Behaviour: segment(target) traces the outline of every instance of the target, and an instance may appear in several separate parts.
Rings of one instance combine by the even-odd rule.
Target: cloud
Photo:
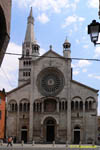
[[[72,16],[68,16],[65,20],[65,22],[62,26],[63,28],[73,24],[74,23],[82,22],[86,19],[85,18],[74,15]]]
[[[76,39],[76,43],[79,44],[80,42],[80,40],[78,39]]]
[[[88,77],[93,78],[100,80],[100,75],[90,74],[88,74]]]
[[[37,19],[42,23],[44,24],[48,22],[49,22],[49,20],[48,16],[44,13],[40,14],[42,15],[39,15]]]
[[[94,57],[96,58],[100,57],[100,47],[96,47],[96,48],[94,52],[95,53]]]
[[[78,60],[80,61],[76,61],[78,62],[72,65],[74,69],[75,68],[80,68],[89,67],[87,66],[92,65],[90,64],[92,63],[87,60]]]
[[[31,0],[19,0],[21,1],[17,0],[13,0],[13,4],[17,4],[19,7],[23,8],[27,8],[28,6],[32,6],[34,8],[38,9],[40,11],[44,11],[42,12],[47,11],[51,11],[52,9],[52,12],[58,13],[62,11],[60,10],[67,9],[65,8],[69,9],[67,8],[76,9],[77,5],[77,2],[78,4],[79,0],[73,0],[75,1],[71,3],[70,0],[33,0],[35,1]]]
[[[87,69],[83,69],[82,72],[85,72],[83,73],[87,72]]]
[[[45,49],[41,48],[40,49],[40,56],[44,54],[46,51]]]
[[[6,54],[3,61],[2,65],[0,69],[0,78],[2,78],[2,80],[0,82],[0,88],[5,88],[7,92],[8,91],[12,89],[17,86],[18,78],[18,58],[22,56],[14,55],[8,55]],[[21,46],[14,43],[9,43],[7,50],[7,53],[17,53],[21,54]]]
[[[74,70],[76,71],[73,71],[73,75],[78,75],[80,72],[78,70]]]
[[[88,4],[87,2],[88,6],[88,7],[97,8],[98,8],[99,4],[99,0],[88,0]]]
[[[79,68],[85,67],[91,65],[91,63],[87,60],[80,60],[77,65],[77,67],[81,67]]]
[[[90,45],[84,45],[83,48],[87,49],[89,46]]]

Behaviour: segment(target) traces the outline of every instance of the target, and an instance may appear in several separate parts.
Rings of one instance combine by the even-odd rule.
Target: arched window
[[[19,108],[20,112],[22,112],[22,103],[20,103]]]
[[[92,101],[89,101],[89,110],[93,109],[92,108]]]
[[[59,109],[61,112],[61,102],[59,102]]]
[[[75,104],[75,109],[78,110],[78,101],[76,101]]]
[[[71,110],[74,110],[74,102],[72,100],[71,105]]]
[[[28,104],[24,103],[24,112],[28,111],[27,110],[27,105]]]
[[[14,112],[14,104],[12,104],[12,112]]]
[[[11,100],[8,105],[8,111],[13,112],[17,112],[17,102],[15,100]]]
[[[17,102],[15,105],[15,111],[17,111]]]
[[[62,103],[62,110],[64,110],[64,100]]]
[[[88,101],[86,101],[85,104],[85,110],[88,110]]]
[[[83,110],[83,103],[84,102],[80,101],[80,110]]]

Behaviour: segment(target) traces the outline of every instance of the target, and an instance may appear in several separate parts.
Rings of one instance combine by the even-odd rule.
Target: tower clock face
[[[43,72],[42,70],[38,76],[37,81],[38,88],[41,94],[45,96],[54,96],[56,95],[63,89],[64,85],[64,77],[62,73],[62,72],[55,68],[46,68],[48,69],[44,69]]]

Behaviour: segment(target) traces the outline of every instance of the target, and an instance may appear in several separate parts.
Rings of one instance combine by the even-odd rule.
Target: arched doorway
[[[55,133],[56,135],[56,123],[55,119],[54,119],[50,117],[48,118],[44,121],[45,131],[45,138],[47,143],[50,143],[54,141],[56,136]]]
[[[80,126],[79,128],[78,126],[74,128],[74,144],[79,144],[80,140]]]
[[[23,126],[21,130],[21,142],[23,139],[24,143],[27,143],[27,127],[25,126]]]

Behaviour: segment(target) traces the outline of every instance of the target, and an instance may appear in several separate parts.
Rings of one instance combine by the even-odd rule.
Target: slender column
[[[80,110],[80,102],[78,100],[78,110]]]
[[[71,66],[71,63],[69,59],[67,63],[68,63],[68,66],[66,74],[68,75],[67,86],[67,94],[66,92],[67,96],[68,105],[67,114],[67,140],[70,144],[72,141],[72,136],[71,132],[72,134],[71,129],[71,81],[70,83],[71,79],[71,68],[70,70]]]
[[[17,137],[17,142],[21,141],[20,140],[20,136],[21,132],[20,134],[19,123],[19,104],[18,102],[17,113],[17,118],[16,122],[17,120],[16,124],[17,122],[16,128],[17,132],[16,137],[17,135],[16,139]]]
[[[61,113],[62,111],[62,100],[61,102]]]
[[[67,140],[70,144],[71,142],[71,105],[70,100],[68,100],[68,104],[67,115]]]
[[[42,114],[44,111],[44,100],[42,103]]]
[[[24,112],[24,103],[22,103],[22,112]]]
[[[85,120],[85,102],[83,102],[83,141],[85,144],[86,140],[86,136],[85,138],[86,132],[85,127],[86,129],[85,125],[86,127]]]
[[[43,125],[41,125],[41,138],[43,138]]]
[[[33,103],[30,102],[30,109],[29,120],[30,118],[29,123],[29,142],[32,142],[33,139],[34,141],[33,136]]]
[[[59,112],[59,101],[57,101],[57,112]]]

